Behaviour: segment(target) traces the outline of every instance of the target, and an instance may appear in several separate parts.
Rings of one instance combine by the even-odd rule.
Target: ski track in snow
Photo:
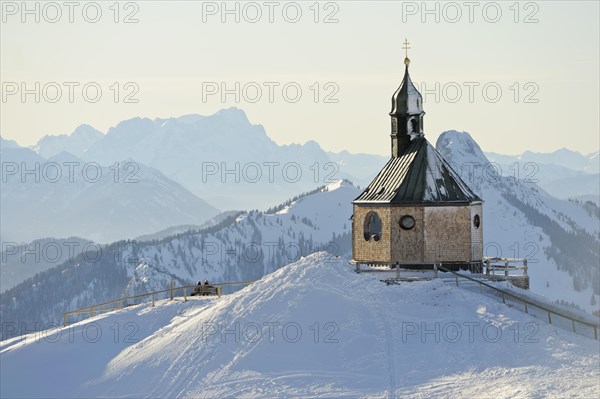
[[[213,299],[195,298],[187,302],[160,300],[155,307],[138,305],[83,321],[73,326],[77,338],[71,343],[65,334],[55,342],[35,342],[31,336],[2,342],[0,353],[2,366],[1,397],[174,397],[205,398],[238,397],[406,397],[410,398],[439,397],[600,397],[600,360],[598,342],[549,325],[470,288],[458,288],[439,280],[387,286],[372,275],[356,275],[345,261],[325,262],[322,254],[314,254],[281,269],[236,293]],[[452,322],[490,325],[502,334],[498,343],[487,342],[477,329],[471,343],[464,337],[455,343],[429,336],[402,334],[405,323],[431,328],[437,323],[444,325]],[[283,341],[280,329],[276,329],[271,343],[264,327],[262,337],[254,342],[220,334],[208,334],[210,323],[222,323],[230,332],[236,323],[245,326],[253,322],[299,323],[303,333],[297,342]],[[115,323],[135,322],[139,327],[136,343],[113,342],[109,327]],[[93,344],[81,340],[77,333],[94,323],[107,333],[102,340]],[[539,323],[535,342],[524,342],[525,330],[515,342],[512,326]],[[325,344],[325,337],[332,332],[324,329],[326,322],[333,322],[338,328],[333,341]],[[309,327],[319,322],[319,335],[316,339]]]

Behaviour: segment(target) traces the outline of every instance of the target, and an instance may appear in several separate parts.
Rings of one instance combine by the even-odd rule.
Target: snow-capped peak
[[[322,189],[322,191],[329,192],[331,192],[342,188],[346,188],[350,187],[354,188],[354,187],[349,181],[345,180],[339,180],[337,181],[329,184]]]
[[[436,148],[442,155],[447,162],[457,165],[463,165],[466,163],[475,163],[479,162],[482,165],[487,165],[489,162],[487,158],[475,140],[474,140],[468,132],[459,132],[454,130],[450,130],[442,133],[438,138],[436,144]]]

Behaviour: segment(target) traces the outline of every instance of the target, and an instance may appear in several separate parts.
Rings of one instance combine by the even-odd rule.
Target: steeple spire
[[[405,38],[405,42],[404,43],[403,48],[405,51],[405,55],[404,64],[408,67],[409,63],[410,65],[410,60],[408,57],[408,50],[412,48],[408,46],[410,44],[407,40],[407,38]]]
[[[410,62],[408,55],[408,50],[411,49],[410,44],[406,38],[401,49],[405,49],[405,72],[403,80],[399,88],[394,94],[392,98],[392,109],[390,113],[392,126],[391,138],[392,140],[392,157],[400,157],[414,138],[423,136],[423,117],[425,113],[422,106],[422,97],[412,82],[408,69]]]

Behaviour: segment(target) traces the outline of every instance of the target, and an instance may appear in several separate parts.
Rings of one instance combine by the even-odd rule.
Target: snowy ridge
[[[217,223],[200,231],[191,231],[148,242],[121,241],[102,247],[100,252],[92,251],[90,256],[81,255],[34,277],[9,290],[2,296],[0,309],[3,319],[25,324],[31,329],[61,320],[64,312],[131,295],[167,289],[172,279],[178,285],[194,284],[205,279],[215,283],[258,280],[265,275],[308,254],[323,250],[342,256],[350,253],[351,202],[360,192],[348,182],[337,182],[309,195],[301,196],[281,214],[256,212],[234,213]]]
[[[548,325],[488,297],[444,284],[439,280],[387,286],[371,276],[354,274],[350,265],[325,253],[316,253],[272,273],[253,285],[221,299],[193,299],[186,303],[163,301],[156,308],[140,305],[85,321],[66,329],[54,330],[51,342],[33,334],[2,342],[0,349],[3,363],[12,365],[2,370],[0,392],[3,397],[215,397],[348,397],[367,396],[390,397],[540,397],[557,396],[596,397],[600,395],[597,342]],[[106,333],[92,344],[82,334],[91,324]],[[112,332],[116,325],[128,336],[115,339]],[[126,322],[135,327],[123,331]]]
[[[134,269],[129,271],[132,280],[128,283],[127,293],[146,292],[165,288],[167,281],[174,277],[181,282],[193,282],[206,279],[212,282],[221,282],[255,280],[300,257],[326,248],[341,256],[348,248],[331,245],[337,235],[350,234],[351,226],[349,219],[352,213],[351,201],[359,191],[349,183],[340,181],[327,186],[320,191],[301,198],[274,214],[258,212],[245,212],[238,216],[235,221],[213,232],[186,235],[166,239],[152,245],[140,245],[136,254],[141,261]]]
[[[534,162],[545,166],[552,165],[572,170],[590,173],[596,173],[600,172],[600,163],[598,162],[599,150],[588,154],[584,154],[564,148],[562,148],[550,153],[539,153],[530,151],[526,151],[518,155],[513,156],[509,155],[504,155],[491,152],[486,153],[489,159],[500,164],[509,164],[516,161],[525,162]]]
[[[512,174],[495,168],[488,160],[475,141],[465,132],[448,131],[441,134],[436,144],[437,149],[463,179],[484,201],[484,256],[527,257],[531,279],[531,290],[551,299],[573,303],[589,312],[597,311],[600,293],[598,264],[600,257],[598,249],[600,229],[600,220],[597,215],[592,215],[577,203],[557,199],[547,194],[535,184],[525,179],[515,179]],[[592,306],[593,291],[596,297],[596,304]]]
[[[68,152],[74,154],[81,154],[104,136],[101,132],[89,125],[85,124],[79,126],[69,135],[47,135],[40,139],[36,145],[31,148],[33,150],[44,158],[49,158],[62,152]]]

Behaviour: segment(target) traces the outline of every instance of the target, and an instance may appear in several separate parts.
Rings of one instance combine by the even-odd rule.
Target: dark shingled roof
[[[354,200],[354,203],[388,203],[392,204],[413,203],[430,203],[434,204],[469,203],[481,200],[467,185],[442,157],[436,149],[423,137],[416,137],[401,156],[391,158],[362,194]]]

